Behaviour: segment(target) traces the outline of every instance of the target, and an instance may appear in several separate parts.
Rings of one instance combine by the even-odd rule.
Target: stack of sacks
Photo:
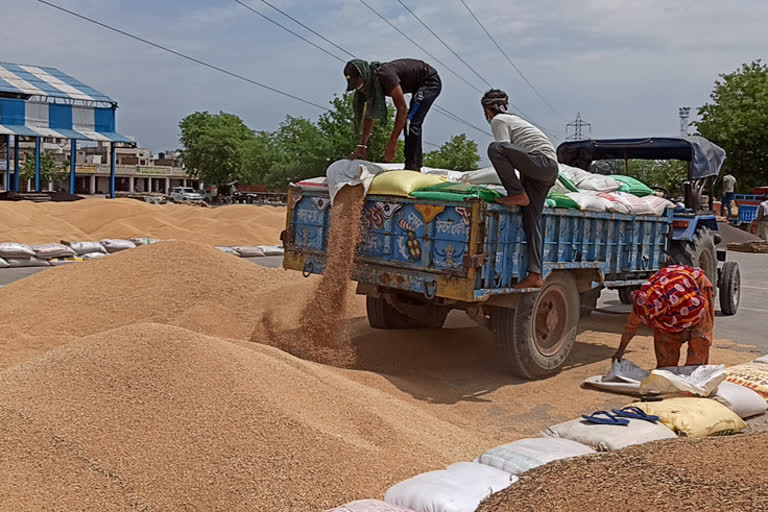
[[[4,242],[0,244],[0,268],[6,268],[50,266],[48,261],[37,257],[34,249],[26,244],[8,242]]]
[[[451,465],[444,470],[434,471],[422,474],[397,484],[389,489],[386,493],[384,501],[389,504],[419,512],[474,512],[483,500],[493,494],[501,491],[519,479],[515,476],[493,467],[477,463],[462,462]]]
[[[74,250],[78,257],[87,260],[97,259],[106,256],[107,252],[103,245],[98,242],[70,242],[66,244]]]
[[[507,472],[513,475],[519,476],[525,472],[553,461],[597,453],[592,448],[577,442],[560,438],[547,437],[543,438],[525,439],[491,449],[480,456],[475,461]]]

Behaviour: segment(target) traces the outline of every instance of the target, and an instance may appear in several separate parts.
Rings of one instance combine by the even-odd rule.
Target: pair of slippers
[[[654,415],[649,415],[637,407],[629,406],[620,410],[612,409],[613,414],[603,411],[597,411],[590,415],[582,415],[583,419],[590,423],[597,424],[601,424],[625,426],[629,424],[629,419],[636,419],[655,423],[659,421],[659,417]]]

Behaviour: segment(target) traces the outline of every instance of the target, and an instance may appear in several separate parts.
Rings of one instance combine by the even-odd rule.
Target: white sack
[[[559,173],[564,176],[578,188],[581,189],[581,182],[591,177],[593,173],[591,173],[579,168],[570,166],[565,164],[559,163]]]
[[[592,424],[580,418],[549,427],[544,431],[544,435],[572,440],[588,446],[600,451],[610,451],[622,449],[628,446],[642,444],[653,441],[673,438],[677,437],[672,430],[660,423],[652,423],[644,420],[628,419],[629,424],[625,426],[598,424]]]
[[[621,183],[609,176],[597,174],[591,174],[586,178],[584,179],[576,186],[581,190],[607,193],[619,190]]]
[[[326,173],[328,184],[331,203],[333,203],[336,194],[345,186],[352,186],[363,185],[365,194],[367,194],[374,176],[385,171],[382,167],[363,160],[355,160],[343,159],[332,163],[327,169]]]
[[[328,189],[328,180],[326,176],[317,177],[307,179],[291,184],[303,190],[321,190]]]
[[[461,182],[462,178],[465,173],[460,171],[432,168],[426,167],[422,167],[421,172],[424,174],[429,174],[438,176],[442,177],[448,181],[453,182]]]
[[[101,252],[97,251],[95,252],[91,252],[80,255],[81,258],[88,261],[102,258],[108,255],[104,252]]]
[[[99,241],[109,254],[129,249],[133,249],[137,246],[132,242],[128,240],[116,239],[104,239]]]
[[[726,377],[726,367],[722,365],[702,365],[696,366],[673,367],[652,370],[650,375],[640,384],[640,393],[644,395],[654,394],[667,395],[689,395],[703,397],[708,397],[715,393],[719,385]]]
[[[68,245],[79,255],[82,255],[90,253],[100,252],[106,254],[107,252],[105,248],[98,242],[73,242]]]
[[[491,449],[480,456],[476,461],[510,473],[514,475],[519,475],[529,470],[556,460],[587,455],[596,452],[591,448],[572,440],[550,437],[546,438],[524,439]]]
[[[33,267],[45,267],[50,266],[48,261],[32,256],[33,257],[19,258],[6,258],[5,260],[7,264],[10,268]]]
[[[264,251],[260,247],[250,246],[238,246],[233,248],[239,256],[244,258],[261,257],[265,256]]]
[[[44,244],[32,246],[36,256],[41,259],[49,260],[55,258],[63,258],[72,257],[76,255],[75,251],[69,247],[59,243],[51,243],[49,244]]]
[[[606,201],[602,198],[594,194],[579,192],[570,192],[565,194],[579,205],[580,210],[584,211],[605,212],[607,209]]]
[[[35,252],[30,246],[20,243],[8,242],[0,243],[0,257],[7,259],[20,258],[27,258],[35,256]]]
[[[160,240],[155,239],[151,238],[132,238],[129,240],[137,246],[138,247],[139,246],[148,245],[156,243],[158,243]]]
[[[239,256],[239,255],[236,250],[232,247],[224,246],[215,246],[215,248],[221,251],[232,255]]]
[[[606,207],[607,211],[613,213],[626,214],[630,214],[630,206],[624,201],[619,200],[615,194],[611,193],[597,193],[598,197],[600,197],[605,200]]]
[[[768,411],[768,402],[755,391],[746,387],[728,381],[720,382],[715,395],[712,398],[727,407],[743,419],[762,414]]]
[[[768,364],[768,354],[767,354],[753,360],[753,362],[758,363],[764,363]]]
[[[655,211],[648,202],[643,199],[628,193],[618,191],[609,193],[612,198],[626,205],[630,214],[639,216],[646,215],[656,215]]]
[[[670,208],[674,208],[674,203],[664,198],[653,195],[649,195],[641,199],[647,203],[650,210],[652,210],[654,215],[659,216],[663,215],[666,209]]]
[[[8,268],[9,266],[5,259],[1,258],[0,259],[0,269],[3,268]]]
[[[257,246],[263,252],[264,256],[284,256],[284,248],[280,246]]]
[[[327,511],[325,512],[413,512],[411,511],[376,500],[358,500]]]
[[[502,184],[498,174],[493,167],[489,167],[473,171],[462,173],[460,180],[461,182],[471,184],[500,185]]]
[[[482,501],[489,496],[506,488],[512,483],[517,481],[517,477],[498,469],[478,463],[460,462],[450,466],[445,470],[433,471],[419,475],[395,485],[387,491],[384,501],[390,504],[410,509],[416,512],[474,512]]]

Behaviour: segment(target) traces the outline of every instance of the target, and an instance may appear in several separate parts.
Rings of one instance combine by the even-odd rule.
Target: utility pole
[[[591,139],[591,124],[583,121],[580,112],[577,115],[576,120],[570,123],[566,124],[566,141],[575,141],[584,140],[588,138]],[[589,136],[587,137],[584,136],[584,128],[588,129]],[[573,131],[573,133],[569,135],[569,131]]]
[[[679,107],[680,129],[680,137],[686,137],[690,134],[688,132],[689,124],[688,120],[689,118],[691,107]]]

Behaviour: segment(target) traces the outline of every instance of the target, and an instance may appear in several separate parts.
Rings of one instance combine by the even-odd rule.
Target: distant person
[[[523,119],[508,112],[508,95],[502,91],[496,89],[488,91],[483,97],[481,103],[495,140],[488,148],[488,156],[507,193],[506,197],[497,199],[498,203],[511,208],[520,207],[522,211],[523,225],[527,240],[528,268],[528,276],[514,287],[519,289],[532,288],[540,288],[543,284],[542,275],[542,241],[541,218],[546,198],[550,189],[555,183],[559,170],[555,149],[550,140],[537,128]],[[520,178],[516,177],[515,169],[520,173]]]
[[[766,196],[762,196],[762,201],[757,209],[755,220],[757,225],[757,234],[761,240],[768,240],[768,195]]]
[[[652,276],[638,291],[634,292],[633,310],[626,324],[619,348],[613,357],[614,361],[622,359],[627,346],[641,325],[645,324],[653,330],[655,352],[657,363],[657,368],[678,366],[683,344],[688,343],[686,365],[706,365],[709,361],[709,354],[713,339],[714,313],[714,296],[712,284],[701,269],[684,266],[673,266],[662,269]]]
[[[727,209],[727,218],[732,218],[732,205],[735,195],[736,178],[730,174],[728,174],[723,177],[721,208],[721,216]]]
[[[423,163],[422,134],[422,126],[425,118],[433,103],[441,92],[442,87],[440,77],[434,68],[421,60],[411,59],[398,59],[386,63],[372,62],[356,59],[348,62],[343,70],[347,81],[347,91],[355,91],[353,100],[355,130],[362,131],[360,141],[350,158],[365,159],[367,144],[376,119],[386,126],[388,121],[386,96],[392,97],[397,111],[395,123],[385,150],[385,162],[392,162],[395,158],[399,136],[405,129],[405,169],[420,171]],[[410,106],[406,105],[405,94],[411,94]]]

